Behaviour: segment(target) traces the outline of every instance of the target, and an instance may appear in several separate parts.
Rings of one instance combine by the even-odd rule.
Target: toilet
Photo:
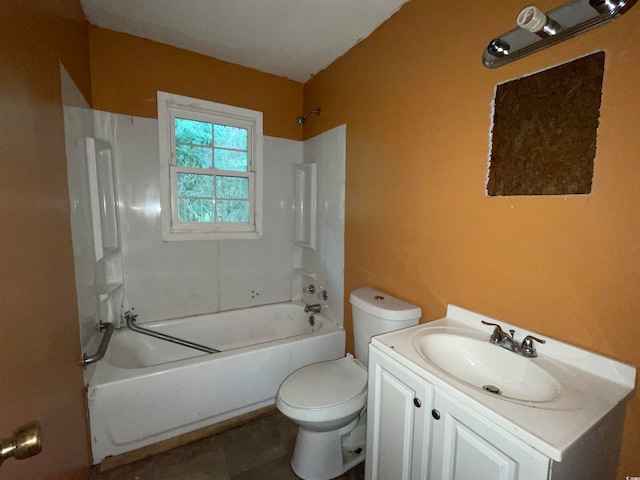
[[[416,325],[422,313],[418,307],[371,288],[363,287],[353,291],[349,297],[352,308],[356,359],[350,353],[340,359],[312,364],[295,371],[284,380],[275,398],[278,410],[299,426],[291,466],[296,475],[304,480],[328,480],[339,476],[365,459],[368,345],[372,336]]]

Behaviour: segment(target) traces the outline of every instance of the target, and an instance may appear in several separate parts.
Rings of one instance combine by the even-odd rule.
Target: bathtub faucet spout
[[[322,308],[323,307],[319,304],[315,304],[311,305],[306,305],[304,310],[306,314],[311,312],[314,313],[320,313]]]

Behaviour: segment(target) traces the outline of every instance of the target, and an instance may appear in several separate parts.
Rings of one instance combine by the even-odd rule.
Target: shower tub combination
[[[209,354],[124,329],[115,332],[104,358],[96,364],[87,388],[94,465],[108,456],[121,454],[275,404],[276,392],[283,380],[294,371],[303,366],[320,361],[337,359],[344,355],[345,330],[321,314],[313,314],[314,322],[304,311],[304,303],[292,302],[142,324],[147,328],[221,350],[220,353]]]

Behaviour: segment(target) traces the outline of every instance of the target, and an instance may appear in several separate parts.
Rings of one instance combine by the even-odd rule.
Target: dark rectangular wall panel
[[[589,194],[591,189],[596,148],[605,57],[604,52],[599,52],[562,65],[522,78],[498,85],[496,89],[489,176],[487,191],[492,196]]]

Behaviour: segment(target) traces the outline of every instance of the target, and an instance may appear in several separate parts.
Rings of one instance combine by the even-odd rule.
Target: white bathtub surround
[[[99,321],[117,323],[119,315],[122,296],[122,260],[116,208],[116,194],[114,184],[114,172],[113,151],[110,144],[96,138],[96,125],[94,121],[94,113],[62,65],[61,68],[61,81],[64,110],[65,137],[71,225],[81,346],[86,355],[92,355],[97,351],[102,335],[98,330]]]
[[[294,267],[297,267],[297,271],[313,273],[313,277],[298,274],[298,284],[294,286],[294,294],[301,292],[302,287],[312,283],[318,288],[315,294],[303,294],[302,299],[308,303],[320,303],[326,307],[324,313],[342,324],[344,309],[344,225],[345,207],[344,203],[346,156],[346,125],[341,125],[310,139],[304,141],[304,153],[302,157],[304,164],[315,164],[317,181],[316,190],[316,232],[314,248],[302,247],[294,247],[299,251],[294,256]],[[324,302],[320,296],[323,289],[328,292],[328,300]]]
[[[95,336],[95,325],[98,321],[99,303],[94,293],[95,271],[94,248],[91,226],[91,203],[88,183],[87,160],[87,151],[84,141],[86,137],[94,135],[91,109],[63,66],[61,66],[61,82],[64,116],[68,185],[69,189],[71,216],[71,228],[74,257],[75,275],[78,307],[80,322],[80,341],[83,348],[98,347],[92,344],[92,340]]]
[[[303,268],[314,273],[318,291],[325,290],[330,294],[324,313],[342,325],[344,304],[344,198],[346,147],[346,126],[342,125],[304,142],[264,136],[264,233],[260,240],[243,240],[162,242],[160,216],[157,120],[102,112],[98,112],[97,124],[112,127],[100,128],[101,134],[111,139],[115,152],[124,270],[125,294],[130,305],[136,308],[140,323],[301,299],[302,286],[311,281],[291,272]],[[294,245],[294,165],[315,163],[317,167],[317,202],[316,249],[303,248]],[[316,296],[302,299],[310,303],[318,303]]]
[[[287,376],[300,367],[315,362],[340,358],[344,355],[345,331],[323,315],[315,315],[315,324],[311,326],[301,304],[285,303],[155,323],[144,326],[170,334],[178,333],[187,339],[226,351],[216,354],[206,354],[126,330],[116,331],[105,358],[97,363],[93,376],[89,381],[88,392],[93,462],[98,463],[108,455],[117,455],[211,425],[273,404],[278,387]]]
[[[70,160],[70,194],[72,202],[72,222],[84,236],[90,235],[91,221],[85,213],[90,210],[90,199],[83,192],[89,189],[86,172],[86,151],[74,151],[87,134],[112,146],[118,203],[120,249],[125,305],[135,307],[139,323],[161,320],[301,299],[303,281],[291,271],[307,262],[317,275],[318,285],[330,293],[325,313],[341,324],[343,320],[343,279],[345,126],[340,127],[305,142],[269,137],[264,137],[264,235],[258,240],[163,242],[161,235],[157,120],[97,111],[83,107],[72,116],[68,115],[67,141]],[[301,247],[294,247],[293,212],[294,166],[307,161],[318,162],[319,179],[318,250],[307,254],[304,261]],[[79,303],[85,302],[95,277],[93,260],[81,254],[76,257],[76,270],[82,284],[78,288]],[[91,341],[97,345],[99,336],[93,326],[97,321],[93,312],[80,316],[83,350]],[[69,92],[79,94],[70,80]],[[86,244],[87,253],[93,250],[93,245]],[[309,159],[304,158],[306,143]],[[313,296],[307,303],[317,303]]]
[[[291,278],[293,239],[293,164],[302,157],[302,142],[264,136],[264,230],[262,238],[257,240],[238,240],[163,242],[161,232],[157,120],[99,112],[103,116],[112,117],[121,222],[125,284],[125,294],[130,305],[134,306],[140,323],[287,301],[291,300]]]

